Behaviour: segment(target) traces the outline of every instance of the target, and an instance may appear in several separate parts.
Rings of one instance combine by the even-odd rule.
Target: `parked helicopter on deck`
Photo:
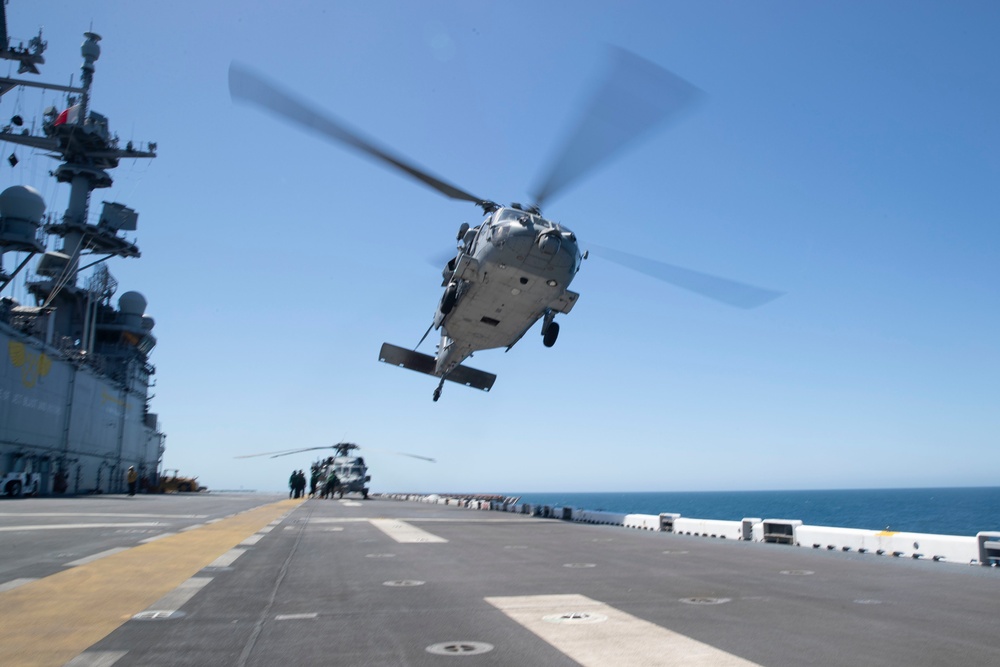
[[[237,456],[233,458],[251,458],[263,456],[274,458],[310,451],[333,449],[336,454],[314,462],[311,466],[311,473],[317,479],[316,490],[325,497],[337,494],[342,499],[346,493],[357,493],[367,500],[369,492],[368,484],[371,480],[368,467],[363,457],[354,453],[360,450],[360,445],[347,442],[341,442],[334,445],[285,450]],[[424,456],[400,452],[393,453],[434,463],[435,459]]]
[[[497,376],[462,364],[478,350],[512,347],[540,320],[544,346],[551,347],[560,335],[556,315],[569,313],[580,295],[568,289],[588,252],[582,252],[576,235],[569,229],[542,216],[541,205],[658,124],[676,118],[701,98],[701,91],[683,79],[657,65],[625,51],[616,51],[609,73],[586,108],[578,125],[532,193],[532,204],[503,206],[465,191],[381,147],[327,114],[316,110],[249,69],[235,63],[230,66],[229,83],[232,99],[255,104],[326,138],[352,148],[427,185],[447,197],[477,204],[487,217],[476,228],[463,223],[458,233],[458,251],[443,270],[443,293],[430,327],[413,350],[386,343],[381,348],[378,360],[440,378],[432,398],[437,402],[446,380],[489,392]],[[780,293],[624,253],[594,247],[603,257],[674,285],[738,307],[755,307],[776,298]],[[434,357],[417,351],[432,329],[440,329],[441,337]]]

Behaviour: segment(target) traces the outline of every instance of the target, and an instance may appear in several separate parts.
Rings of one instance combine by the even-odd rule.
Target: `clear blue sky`
[[[1000,484],[1000,39],[1000,4],[993,2],[370,2],[174,2],[13,0],[7,9],[10,34],[26,40],[44,25],[47,81],[78,80],[83,31],[102,34],[93,105],[123,139],[159,142],[159,159],[119,167],[114,188],[93,198],[122,201],[138,210],[141,260],[111,263],[122,288],[142,291],[157,322],[155,409],[168,436],[165,465],[197,475],[211,488],[282,489],[292,468],[306,468],[314,456],[236,460],[239,454],[356,441],[370,460],[374,491],[569,491],[790,489]],[[524,200],[598,72],[610,43],[670,68],[708,93],[700,109],[549,202],[545,213],[590,242],[787,292],[781,299],[753,311],[726,307],[592,257],[572,285],[582,295],[551,350],[534,329],[510,352],[480,352],[470,364],[499,375],[491,394],[449,385],[440,403],[430,401],[435,380],[376,361],[382,341],[414,346],[429,323],[440,295],[440,270],[426,261],[448,252],[461,222],[478,223],[480,213],[229,98],[226,73],[232,60],[248,64],[464,189],[503,202]],[[54,163],[19,148],[20,166],[0,168],[0,185],[26,181],[41,188],[53,211],[64,211],[67,195],[40,177]],[[41,115],[37,95],[5,95],[2,114]],[[393,450],[435,457],[435,464],[391,455]]]

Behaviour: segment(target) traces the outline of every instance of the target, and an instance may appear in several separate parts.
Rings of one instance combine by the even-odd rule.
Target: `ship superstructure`
[[[150,408],[152,367],[148,357],[156,343],[144,296],[135,291],[123,292],[114,304],[117,282],[103,263],[111,258],[139,258],[139,247],[125,235],[137,229],[138,213],[122,203],[105,201],[92,219],[92,193],[114,184],[110,173],[123,159],[156,157],[156,144],[122,146],[110,130],[108,119],[90,108],[93,76],[100,53],[100,35],[87,31],[82,47],[82,74],[79,87],[0,77],[0,96],[21,86],[66,93],[66,106],[45,108],[38,131],[27,129],[24,119],[15,114],[0,131],[0,139],[16,148],[7,159],[12,180],[17,178],[17,147],[27,147],[35,156],[54,158],[59,164],[49,173],[59,183],[69,185],[69,203],[61,217],[48,213],[40,193],[31,187],[0,182],[0,472],[0,481],[22,472],[21,483],[33,480],[23,491],[43,493],[121,492],[125,487],[128,467],[136,469],[142,486],[154,487],[165,439]],[[10,46],[3,15],[3,32],[0,36],[0,57],[20,62],[19,73],[37,74],[46,45],[40,34],[25,46]],[[21,303],[12,296],[15,280],[21,280],[32,303]],[[0,494],[18,490],[11,482]]]

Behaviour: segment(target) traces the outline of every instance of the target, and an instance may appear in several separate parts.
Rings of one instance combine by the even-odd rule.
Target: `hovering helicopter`
[[[343,498],[345,493],[360,493],[364,499],[368,498],[369,490],[367,484],[372,480],[363,457],[351,453],[360,450],[360,446],[353,443],[341,442],[334,445],[296,449],[237,456],[233,458],[252,458],[262,456],[274,458],[310,451],[334,449],[336,454],[313,463],[310,471],[317,475],[319,480],[317,488],[322,489],[335,479],[337,485],[330,490]],[[418,455],[399,452],[392,453],[434,463],[435,459]]]
[[[437,402],[446,380],[485,391],[491,390],[497,376],[461,364],[477,351],[502,347],[510,350],[540,319],[543,345],[553,347],[560,333],[556,314],[569,314],[580,296],[568,288],[590,251],[582,253],[577,237],[571,230],[541,215],[541,205],[658,124],[677,117],[701,98],[701,91],[683,79],[649,61],[619,49],[607,75],[577,125],[532,194],[532,203],[504,206],[472,194],[445,181],[371,141],[335,118],[315,109],[236,62],[230,65],[229,83],[232,99],[252,103],[333,141],[352,148],[419,181],[447,197],[475,203],[487,217],[474,228],[465,223],[459,227],[457,253],[443,269],[443,293],[429,328],[413,350],[384,342],[378,360],[439,378],[433,397]],[[738,307],[756,307],[778,297],[780,293],[605,248],[591,248],[605,258],[674,285]],[[442,332],[435,356],[416,351],[434,328]]]

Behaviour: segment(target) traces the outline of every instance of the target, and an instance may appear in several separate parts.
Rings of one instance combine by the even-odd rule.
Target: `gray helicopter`
[[[341,499],[347,493],[357,493],[367,500],[369,492],[368,483],[372,480],[364,458],[353,453],[360,450],[360,446],[353,443],[341,442],[334,445],[296,449],[237,456],[233,458],[252,458],[262,456],[269,456],[275,458],[304,452],[331,449],[335,450],[335,454],[315,462],[311,465],[311,473],[318,478],[317,490],[326,498],[338,493]],[[391,453],[418,459],[434,463],[435,459],[428,457],[400,452]]]
[[[437,402],[446,380],[489,392],[497,376],[461,364],[479,350],[513,347],[540,319],[544,346],[554,346],[560,330],[555,315],[569,313],[580,296],[568,288],[590,251],[582,253],[575,233],[541,215],[542,204],[655,127],[680,116],[702,97],[701,91],[675,74],[628,52],[616,50],[607,75],[533,193],[531,204],[503,206],[472,194],[445,181],[371,141],[332,116],[316,110],[247,68],[233,62],[228,75],[232,99],[255,104],[282,118],[355,150],[419,181],[447,197],[475,203],[487,216],[476,228],[463,223],[458,232],[458,252],[443,269],[443,293],[430,327],[413,350],[386,343],[381,348],[378,360],[440,378],[432,398]],[[669,283],[737,307],[752,308],[776,299],[780,293],[609,249],[590,246],[600,256]],[[442,333],[435,356],[416,351],[433,328]]]

